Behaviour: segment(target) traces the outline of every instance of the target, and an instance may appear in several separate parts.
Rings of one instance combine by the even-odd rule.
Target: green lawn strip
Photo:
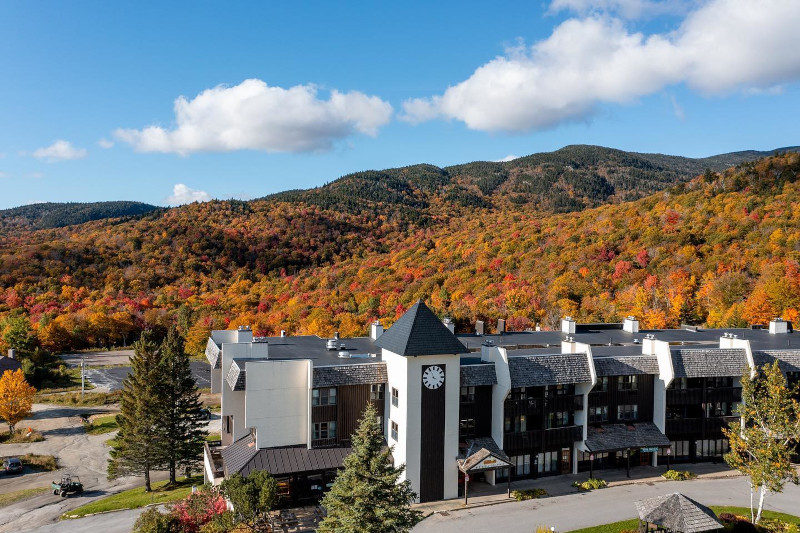
[[[42,394],[41,392],[35,396],[34,403],[47,403],[68,406],[103,406],[117,403],[120,401],[121,391],[115,391],[110,393],[92,392],[88,392],[81,397],[81,393],[53,394]]]
[[[221,435],[218,433],[211,433],[213,434],[208,434],[205,440],[208,441],[218,441],[221,439]]]
[[[36,488],[25,489],[8,493],[0,494],[0,507],[4,507],[35,496],[44,493],[49,492],[49,487],[40,487]]]
[[[152,504],[160,504],[173,502],[188,496],[191,492],[192,485],[202,485],[203,481],[202,476],[197,476],[187,479],[179,479],[177,486],[167,489],[166,487],[167,481],[157,482],[152,485],[153,489],[149,494],[144,491],[144,487],[140,487],[109,496],[77,508],[62,515],[61,519],[78,518],[90,514],[109,511],[140,508]]]
[[[95,435],[102,434],[118,430],[119,426],[116,421],[116,415],[108,415],[106,416],[98,417],[83,426],[88,434]]]
[[[638,519],[632,519],[623,521],[575,530],[567,533],[619,533],[626,530],[637,530],[638,526]],[[762,518],[780,520],[792,524],[800,525],[800,517],[778,512],[764,510],[762,513]],[[729,513],[747,517],[751,516],[749,508],[726,506],[711,506],[711,508],[718,516],[723,513]]]

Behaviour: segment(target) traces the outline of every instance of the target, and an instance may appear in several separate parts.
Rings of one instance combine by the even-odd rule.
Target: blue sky
[[[596,144],[628,150],[695,156],[800,144],[796,131],[800,112],[800,3],[795,0],[553,0],[549,2],[461,2],[428,2],[0,2],[0,182],[3,186],[0,209],[40,201],[137,200],[161,205],[211,198],[254,198],[285,189],[317,186],[353,171],[428,162],[439,166],[554,150],[568,144]]]

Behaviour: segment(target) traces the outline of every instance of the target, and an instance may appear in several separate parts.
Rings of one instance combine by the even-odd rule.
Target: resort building
[[[742,374],[776,359],[791,382],[800,381],[800,344],[788,323],[777,319],[764,328],[711,330],[688,326],[678,330],[639,331],[637,319],[629,316],[622,324],[578,324],[568,316],[562,320],[561,331],[504,332],[500,322],[497,335],[455,334],[452,322],[440,319],[419,301],[385,332],[380,324],[372,324],[369,337],[346,339],[309,336],[254,337],[248,328],[212,332],[205,352],[212,367],[212,391],[221,393],[222,439],[205,447],[205,479],[216,484],[227,476],[264,468],[277,478],[289,503],[317,499],[331,484],[350,449],[350,437],[367,403],[374,404],[395,464],[406,464],[405,476],[422,502],[458,497],[468,482],[506,483],[518,479],[611,468],[721,459],[728,446],[721,429],[734,419],[734,407],[741,399]]]

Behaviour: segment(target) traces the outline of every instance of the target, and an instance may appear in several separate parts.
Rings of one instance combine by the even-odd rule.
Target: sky
[[[288,189],[316,187],[351,172],[425,163],[443,166],[479,160],[503,160],[574,144],[594,144],[627,150],[700,157],[748,149],[766,150],[800,144],[800,0],[643,0],[455,1],[237,2],[0,1],[0,209],[37,202],[133,200],[162,205],[231,198],[249,199]]]

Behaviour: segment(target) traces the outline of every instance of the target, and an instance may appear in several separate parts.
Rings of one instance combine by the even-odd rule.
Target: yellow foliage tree
[[[3,418],[9,425],[10,431],[13,435],[16,424],[30,415],[32,411],[32,404],[36,389],[32,386],[28,384],[21,369],[14,371],[6,370],[0,380],[0,418]]]

